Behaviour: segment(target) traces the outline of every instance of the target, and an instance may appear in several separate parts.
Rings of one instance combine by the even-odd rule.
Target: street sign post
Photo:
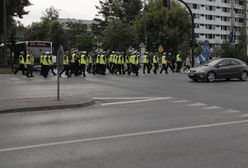
[[[57,73],[57,99],[59,102],[60,98],[60,75],[61,67],[63,63],[63,59],[64,53],[63,47],[61,44],[57,53],[56,59],[58,72]]]

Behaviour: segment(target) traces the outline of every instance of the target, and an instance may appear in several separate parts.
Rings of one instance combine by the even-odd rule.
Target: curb
[[[13,113],[22,112],[39,111],[44,111],[60,109],[67,109],[74,108],[87,107],[95,104],[95,101],[93,99],[89,98],[84,99],[84,100],[80,102],[72,103],[61,102],[64,104],[56,104],[57,102],[54,104],[44,105],[40,105],[34,106],[34,105],[29,107],[24,105],[24,106],[9,107],[1,109],[1,106],[0,109],[0,114]],[[30,99],[30,104],[35,103],[35,101],[31,101]],[[76,101],[80,100],[82,99],[79,99]],[[16,99],[19,100],[21,99]],[[46,99],[45,97],[44,99]],[[14,99],[13,101],[15,101]]]

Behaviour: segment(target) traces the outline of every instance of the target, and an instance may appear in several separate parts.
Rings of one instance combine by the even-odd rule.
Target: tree
[[[136,19],[133,26],[133,30],[135,31],[136,37],[136,45],[141,42],[144,42],[145,30],[147,35],[147,46],[148,50],[155,51],[161,43],[167,51],[174,52],[178,51],[180,45],[184,43],[186,44],[187,39],[189,39],[190,31],[191,29],[190,16],[187,10],[177,3],[173,1],[170,8],[166,8],[162,7],[162,1],[150,1],[146,8]],[[144,29],[146,24],[146,30]]]
[[[66,33],[63,27],[63,25],[58,22],[59,12],[53,7],[49,7],[51,8],[46,9],[46,11],[41,18],[41,21],[39,22],[32,23],[31,26],[28,26],[25,34],[26,40],[37,40],[52,41],[53,43],[54,52],[57,52],[57,50],[60,44],[67,48],[67,44]]]
[[[10,28],[12,24],[13,24],[15,20],[14,17],[22,18],[24,14],[25,15],[28,14],[28,11],[25,11],[24,8],[31,5],[32,4],[28,1],[30,0],[6,0],[6,5],[7,13],[6,17],[7,23],[7,27]],[[0,3],[0,25],[3,25],[3,0],[1,0]],[[3,32],[3,26],[1,26],[0,29],[0,34],[4,33]]]
[[[88,51],[88,52],[92,51],[92,50],[94,46],[94,41],[93,34],[89,32],[84,32],[86,33],[82,33],[76,36],[76,47],[81,51]]]
[[[92,26],[92,30],[95,35],[98,36],[102,35],[102,33],[108,25],[112,20],[120,20],[125,23],[128,24],[129,24],[135,20],[135,18],[139,13],[143,7],[142,4],[142,0],[104,0],[106,1],[100,0],[100,6],[96,6],[96,7],[99,11],[97,16],[101,16],[101,18],[95,18],[94,21],[95,22]]]
[[[104,49],[108,49],[116,51],[122,51],[127,50],[129,46],[131,41],[131,37],[130,26],[124,23],[120,20],[113,20],[106,28],[104,32],[103,33],[103,39],[102,37],[103,47]]]
[[[233,58],[237,58],[242,60],[248,63],[247,53],[247,45],[246,41],[245,28],[243,27],[239,29],[240,34],[239,39],[239,41],[237,45],[231,44],[228,42],[224,42],[221,47],[222,51],[222,57]]]
[[[76,23],[70,21],[65,23],[66,29],[66,33],[68,37],[68,42],[69,48],[76,48],[77,46],[77,36],[81,35],[87,32],[88,30],[88,26],[85,24],[80,23],[76,22]]]

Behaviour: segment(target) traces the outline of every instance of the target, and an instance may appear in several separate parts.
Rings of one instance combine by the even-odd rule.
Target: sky
[[[95,16],[96,13],[97,15],[97,9],[96,11],[95,5],[99,5],[99,0],[29,0],[32,5],[28,7],[25,8],[26,11],[30,11],[29,14],[24,16],[23,19],[16,19],[19,20],[25,26],[27,26],[34,22],[40,21],[40,18],[47,8],[54,6],[60,13],[60,18],[72,18],[88,20],[92,20]]]

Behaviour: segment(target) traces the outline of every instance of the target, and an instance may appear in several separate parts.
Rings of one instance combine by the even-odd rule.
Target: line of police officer
[[[54,63],[52,57],[52,53],[50,52],[42,52],[41,56],[40,57],[40,62],[41,68],[40,75],[41,75],[46,78],[48,77],[48,74],[50,70],[55,77],[56,73],[54,71]]]
[[[21,70],[23,75],[26,75],[28,77],[33,77],[33,70],[34,58],[31,53],[29,53],[25,56],[24,52],[20,52],[20,55],[18,59],[19,63],[19,65],[16,69],[14,73],[15,74],[17,74],[19,70]],[[27,69],[27,71],[25,74],[25,69]],[[26,64],[26,68],[25,66]]]
[[[64,72],[69,78],[72,75],[77,76],[81,75],[86,76],[86,72],[96,74],[105,75],[107,69],[112,74],[127,74],[129,75],[133,73],[137,76],[139,75],[140,63],[140,53],[136,52],[129,54],[125,54],[122,52],[111,52],[111,55],[104,52],[96,53],[89,53],[88,56],[86,52],[82,52],[74,51],[70,57],[68,52],[66,52],[63,58],[63,68],[60,73],[60,77]],[[167,75],[168,73],[168,68],[170,68],[172,72],[180,72],[182,65],[182,58],[180,54],[177,54],[175,59],[177,64],[177,68],[175,71],[175,65],[174,60],[171,53],[164,53],[160,55],[156,53],[150,53],[146,52],[143,57],[143,73],[149,73],[154,66],[153,73],[156,75],[159,68],[159,61],[162,65],[160,72],[161,74],[164,70]]]

